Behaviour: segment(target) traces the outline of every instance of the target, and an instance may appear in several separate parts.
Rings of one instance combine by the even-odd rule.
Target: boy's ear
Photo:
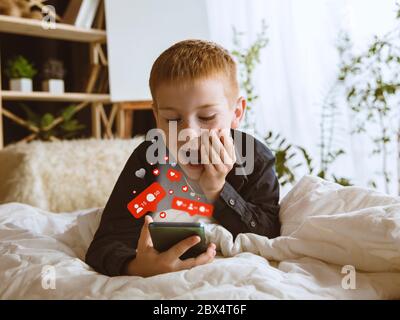
[[[234,115],[231,124],[231,128],[233,129],[237,129],[239,126],[245,114],[246,106],[246,101],[243,96],[239,97],[236,103],[234,111]]]

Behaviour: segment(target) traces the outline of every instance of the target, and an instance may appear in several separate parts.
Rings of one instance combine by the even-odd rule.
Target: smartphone
[[[207,247],[204,229],[204,225],[201,223],[173,222],[153,222],[149,224],[149,229],[153,244],[154,247],[157,251],[162,252],[166,251],[179,242],[191,236],[196,235],[200,237],[201,241],[197,244],[184,253],[180,258],[185,259],[189,258],[196,257],[207,250]]]

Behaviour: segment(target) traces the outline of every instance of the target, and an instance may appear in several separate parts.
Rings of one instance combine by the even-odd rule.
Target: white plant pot
[[[26,78],[21,78],[17,79],[10,79],[9,83],[10,85],[10,90],[15,91],[28,92],[32,92],[32,79]]]
[[[60,79],[48,79],[50,80],[46,80],[42,81],[42,90],[48,92],[55,94],[60,94],[64,93],[64,80]]]

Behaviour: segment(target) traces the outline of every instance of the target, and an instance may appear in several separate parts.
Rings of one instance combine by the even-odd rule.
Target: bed
[[[218,256],[212,263],[188,270],[144,278],[131,276],[108,277],[96,272],[84,262],[84,256],[96,230],[102,214],[102,205],[70,212],[55,212],[30,204],[18,202],[8,202],[0,205],[0,299],[7,299],[400,299],[400,199],[360,187],[346,187],[312,176],[304,176],[282,200],[280,216],[282,225],[280,237],[272,239],[252,234],[241,234],[233,241],[231,234],[221,226],[210,224],[207,228],[207,238],[217,244]]]

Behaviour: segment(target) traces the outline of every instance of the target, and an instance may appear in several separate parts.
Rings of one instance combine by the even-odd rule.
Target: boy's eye
[[[214,119],[215,119],[216,115],[215,113],[214,115],[213,115],[206,117],[200,117],[198,118],[202,121],[210,121]]]

